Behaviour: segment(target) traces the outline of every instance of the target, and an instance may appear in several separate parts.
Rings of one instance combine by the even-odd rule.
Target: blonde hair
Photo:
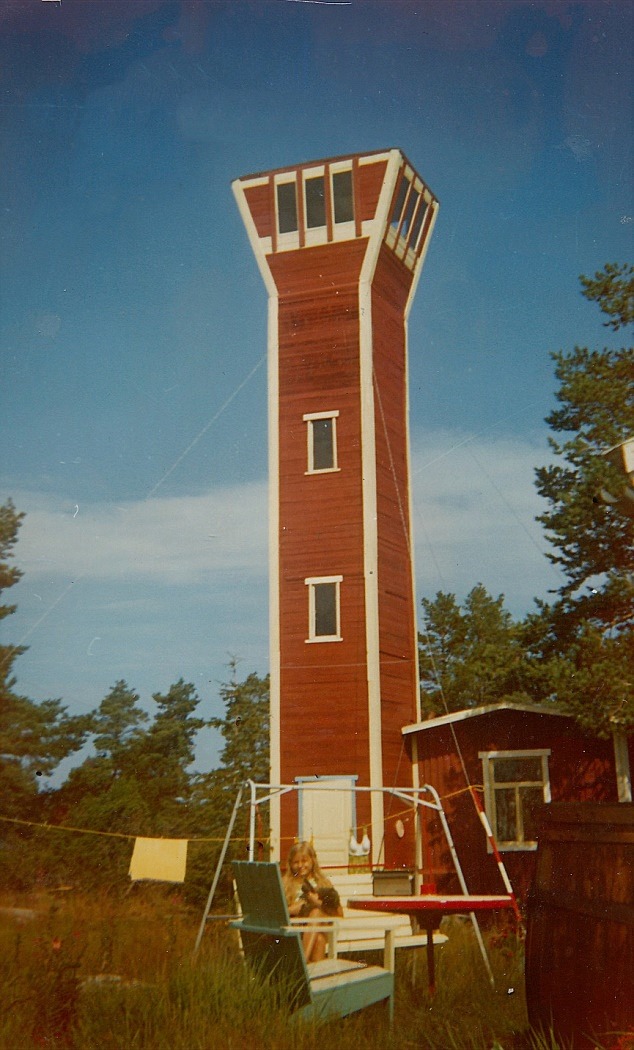
[[[303,879],[304,878],[295,873],[295,865],[300,857],[307,857],[311,860],[312,869],[309,878],[317,887],[332,887],[331,882],[323,873],[320,867],[315,849],[310,843],[304,841],[295,843],[290,849],[287,860],[286,868],[283,878],[283,882],[286,898],[288,903],[292,902]]]

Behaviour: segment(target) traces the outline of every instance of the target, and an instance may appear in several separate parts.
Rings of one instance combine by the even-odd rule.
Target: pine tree
[[[206,847],[202,845],[190,850],[192,861],[188,867],[192,883],[190,894],[197,892],[202,900],[208,891],[239,789],[248,779],[261,783],[268,783],[270,778],[269,741],[269,680],[251,672],[242,682],[236,678],[236,664],[232,661],[230,668],[230,680],[221,686],[220,695],[225,705],[224,717],[211,718],[209,725],[219,731],[224,740],[219,767],[197,778],[192,796],[193,810],[199,834],[209,836],[212,842]],[[241,810],[237,817],[227,859],[246,857],[248,818],[248,796],[244,795]],[[262,847],[258,854],[265,857],[269,823],[268,807],[263,807],[262,813],[258,814],[257,835]],[[220,889],[221,895],[229,896],[231,892],[229,875],[225,877]]]
[[[29,809],[38,793],[39,778],[50,775],[62,759],[80,748],[88,732],[89,722],[84,716],[70,717],[59,699],[36,703],[16,692],[17,681],[13,671],[14,661],[27,650],[21,645],[0,645],[0,797],[4,814],[15,816],[24,815]],[[15,585],[22,576],[22,571],[10,563],[24,514],[17,512],[11,500],[0,506],[0,592]],[[0,605],[0,620],[15,612],[16,605]]]
[[[618,504],[606,505],[600,493],[620,490],[625,483],[623,473],[604,455],[609,449],[634,435],[634,350],[631,346],[598,350],[576,347],[569,353],[553,353],[560,406],[545,420],[556,434],[564,434],[564,440],[549,439],[560,462],[537,470],[537,489],[551,506],[539,519],[556,551],[548,556],[561,569],[563,581],[551,605],[540,603],[538,613],[527,618],[525,639],[533,654],[543,660],[544,688],[548,679],[558,700],[566,705],[586,728],[604,734],[634,725],[633,685],[634,681],[634,552],[632,519]],[[592,278],[581,277],[583,295],[610,318],[604,324],[616,333],[634,321],[634,268],[609,264]]]
[[[497,702],[530,699],[529,688],[532,676],[519,642],[519,629],[504,606],[504,595],[494,599],[479,583],[470,592],[461,609],[454,595],[438,592],[434,600],[423,599],[425,629],[421,632],[419,653],[423,711],[429,714],[439,714]]]

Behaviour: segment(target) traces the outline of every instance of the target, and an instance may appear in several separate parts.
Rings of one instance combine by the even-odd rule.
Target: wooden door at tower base
[[[354,828],[356,819],[353,788],[356,778],[350,776],[338,778],[332,777],[322,778],[318,780],[298,778],[300,785],[298,796],[298,827],[300,838],[313,843],[321,866],[328,867],[346,866],[348,862],[348,846],[351,828]]]

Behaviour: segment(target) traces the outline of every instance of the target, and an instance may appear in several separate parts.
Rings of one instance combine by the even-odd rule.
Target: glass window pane
[[[324,185],[324,177],[320,176],[306,179],[305,187],[306,193],[306,220],[308,229],[326,225],[325,208]]]
[[[412,248],[415,248],[422,226],[425,214],[427,209],[427,203],[422,199],[413,222],[410,244]]]
[[[520,790],[520,801],[522,809],[523,833],[524,842],[536,841],[537,836],[536,825],[536,807],[544,802],[542,789],[536,788],[525,788]]]
[[[498,789],[495,793],[497,836],[498,841],[503,842],[513,842],[517,840],[517,821],[515,789]]]
[[[419,195],[414,189],[409,196],[409,197],[401,230],[401,235],[406,239],[410,227],[413,214]]]
[[[506,783],[524,781],[535,781],[542,782],[542,767],[541,758],[537,756],[515,756],[517,757],[499,758],[494,759],[494,778],[496,783]]]
[[[396,200],[394,206],[390,222],[393,227],[398,227],[400,222],[401,214],[403,206],[409,185],[409,181],[405,178],[403,178],[400,184]]]
[[[296,186],[295,182],[290,182],[277,185],[278,219],[278,227],[280,234],[298,230],[297,213]]]
[[[334,209],[334,219],[335,223],[341,223],[355,220],[354,219],[352,175],[351,171],[334,172],[332,180]]]
[[[312,470],[322,470],[334,468],[333,418],[312,420]]]
[[[337,636],[337,621],[336,608],[337,598],[336,593],[337,587],[336,583],[314,584],[315,620],[315,636]]]

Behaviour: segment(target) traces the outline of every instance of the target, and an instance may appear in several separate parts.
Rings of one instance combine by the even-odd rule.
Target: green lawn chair
[[[391,1023],[393,1013],[394,973],[384,968],[338,958],[328,958],[316,963],[306,963],[301,940],[303,929],[291,925],[278,864],[267,862],[232,862],[243,918],[230,924],[239,931],[246,960],[260,973],[277,982],[287,997],[289,1007],[294,1013],[294,1017],[307,1019],[345,1016],[378,1002],[387,1001]]]

